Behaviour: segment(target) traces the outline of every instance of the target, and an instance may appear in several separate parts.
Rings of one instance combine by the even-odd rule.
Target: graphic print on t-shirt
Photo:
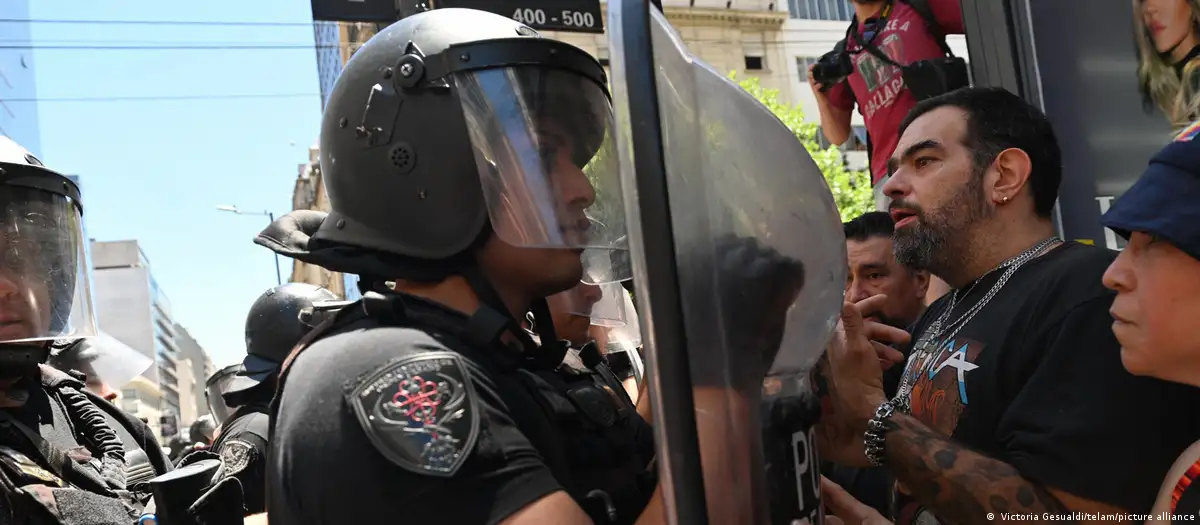
[[[855,55],[855,65],[870,95],[861,109],[865,118],[870,118],[879,108],[889,106],[895,101],[903,87],[903,79],[900,68],[884,61],[867,51],[864,50]],[[876,44],[880,51],[897,63],[904,64],[904,47],[901,33],[893,32],[881,35]]]
[[[963,337],[943,343],[939,349],[924,357],[915,349],[911,365],[904,373],[911,386],[910,405],[912,415],[943,435],[952,436],[962,412],[969,403],[967,383],[972,372],[980,367],[976,362],[984,344]],[[895,522],[901,525],[935,525],[940,522],[931,512],[906,495],[903,487],[897,485]]]
[[[913,355],[916,361],[908,372],[912,386],[911,395],[911,409],[912,415],[946,436],[952,435],[963,410],[969,403],[967,392],[968,376],[980,366],[976,364],[976,359],[983,347],[982,343],[963,338],[957,338],[945,343],[936,351],[923,358],[920,354]]]

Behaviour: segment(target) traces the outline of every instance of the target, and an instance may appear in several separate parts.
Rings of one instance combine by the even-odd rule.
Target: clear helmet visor
[[[234,380],[242,367],[240,363],[225,367],[212,375],[206,382],[206,389],[205,393],[209,408],[215,422],[219,425],[226,421],[238,407],[227,405],[222,395]]]
[[[642,346],[642,342],[639,318],[635,309],[632,296],[622,289],[623,310],[625,315],[625,322],[618,326],[605,326],[607,352],[629,352],[636,354],[638,348]]]
[[[546,298],[552,312],[564,312],[570,315],[590,319],[590,325],[610,327],[624,325],[626,321],[626,311],[624,297],[626,293],[620,283],[613,283],[598,285],[581,283],[573,288]]]
[[[581,281],[588,284],[600,284],[619,283],[629,279],[632,274],[632,261],[630,251],[626,249],[594,248],[586,248],[581,255],[584,271]],[[590,232],[594,232],[599,237],[615,239],[614,243],[618,246],[627,246],[627,237],[621,232],[609,233],[609,226],[592,218]]]
[[[588,78],[568,70],[536,66],[519,66],[457,73],[453,77],[471,139],[493,230],[501,240],[517,247],[583,249],[602,254],[628,251],[625,216],[613,132],[613,108],[604,88]],[[592,282],[615,282],[632,276],[627,262],[622,269],[613,265],[623,259],[608,257],[605,268],[593,270],[585,267],[585,280]],[[584,258],[585,265],[603,258],[593,256]]]
[[[113,389],[120,389],[148,369],[153,363],[152,359],[106,333],[102,332],[95,336],[84,339],[78,343],[53,354],[49,363],[53,366],[62,370],[75,370],[84,373],[90,382],[94,380]]]
[[[93,308],[86,244],[80,212],[73,201],[65,196],[31,188],[4,186],[0,189],[0,277],[0,343],[15,343],[91,337],[98,333]]]

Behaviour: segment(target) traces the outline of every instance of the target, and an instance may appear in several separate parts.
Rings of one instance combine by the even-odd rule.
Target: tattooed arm
[[[885,464],[904,489],[944,521],[957,524],[978,524],[998,522],[1025,522],[1023,515],[1036,514],[1040,519],[1044,513],[1062,516],[1074,511],[1104,514],[1126,513],[1124,509],[1078,497],[1057,489],[1042,486],[1023,477],[1013,466],[971,450],[954,442],[910,416],[898,413],[888,420],[891,428],[886,433]],[[989,521],[988,514],[995,514]]]

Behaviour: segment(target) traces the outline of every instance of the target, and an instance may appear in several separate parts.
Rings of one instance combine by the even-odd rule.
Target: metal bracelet
[[[883,465],[884,459],[885,433],[891,428],[887,422],[897,410],[893,401],[884,401],[877,409],[873,418],[868,421],[866,430],[864,434],[865,455],[872,466],[878,467]]]

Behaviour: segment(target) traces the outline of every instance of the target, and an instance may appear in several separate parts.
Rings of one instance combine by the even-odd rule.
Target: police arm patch
[[[368,376],[345,395],[369,440],[381,454],[395,465],[415,473],[439,477],[453,477],[473,450],[479,431],[478,401],[462,357],[450,352],[425,352],[392,361]]]
[[[241,440],[231,439],[221,444],[220,456],[225,466],[225,475],[230,476],[236,475],[248,467],[256,453],[256,449],[249,443]]]

